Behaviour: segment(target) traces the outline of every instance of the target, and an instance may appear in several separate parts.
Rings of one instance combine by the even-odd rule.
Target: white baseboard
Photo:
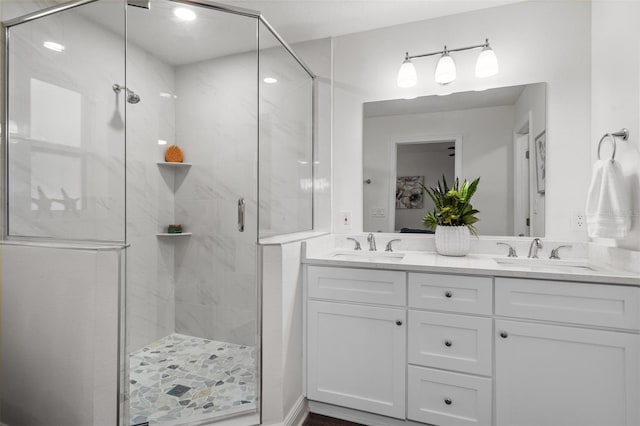
[[[285,418],[283,425],[286,426],[301,426],[305,420],[309,412],[307,400],[304,396],[300,396],[300,397],[296,402]]]

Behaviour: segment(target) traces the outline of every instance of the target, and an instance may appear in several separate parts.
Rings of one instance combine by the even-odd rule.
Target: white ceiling
[[[217,2],[260,12],[276,30],[287,43],[330,37],[460,13],[517,2],[523,0],[224,0]],[[250,51],[256,49],[255,29],[250,19],[237,15],[222,14],[213,10],[198,10],[198,20],[189,23],[179,22],[172,16],[172,9],[183,4],[160,0],[151,0],[151,12],[130,6],[129,13],[128,40],[167,63],[173,65],[180,65],[241,52]],[[122,0],[101,0],[95,3],[79,7],[76,11],[118,34],[122,33],[122,9],[114,5],[122,4]],[[7,19],[41,9],[47,6],[66,2],[61,0],[0,0],[2,7],[2,19]],[[272,40],[261,39],[261,48],[268,47],[274,44]]]
[[[519,2],[524,0],[223,0],[219,2],[259,11],[285,40],[289,43],[341,35],[444,16]]]

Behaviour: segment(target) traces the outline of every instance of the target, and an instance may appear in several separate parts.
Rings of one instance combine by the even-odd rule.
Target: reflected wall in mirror
[[[402,186],[407,177],[421,178],[426,186],[434,186],[442,175],[450,182],[456,177],[470,180],[480,177],[480,183],[472,205],[480,211],[477,227],[479,234],[503,236],[545,236],[545,196],[537,181],[537,163],[544,153],[537,153],[534,143],[546,129],[546,82],[476,91],[457,93],[446,96],[429,96],[412,99],[400,99],[365,103],[363,108],[364,232],[427,232],[421,221],[426,212],[433,209],[433,204],[426,194]],[[423,198],[422,205],[411,201]]]

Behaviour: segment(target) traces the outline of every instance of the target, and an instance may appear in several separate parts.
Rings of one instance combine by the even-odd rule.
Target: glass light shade
[[[417,76],[415,67],[410,59],[405,59],[399,71],[397,81],[397,86],[405,88],[415,86],[417,82]]]
[[[440,84],[448,84],[456,79],[456,68],[453,59],[449,54],[445,52],[438,61],[435,72],[435,81]]]
[[[484,47],[479,56],[476,63],[475,73],[476,77],[481,78],[489,77],[494,75],[498,73],[499,69],[497,58],[493,50],[488,46]]]

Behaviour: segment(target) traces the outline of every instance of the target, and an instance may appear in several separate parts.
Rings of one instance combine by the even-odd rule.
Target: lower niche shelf
[[[190,232],[184,232],[182,233],[157,233],[156,236],[161,237],[173,237],[186,236],[190,236],[193,234]]]

